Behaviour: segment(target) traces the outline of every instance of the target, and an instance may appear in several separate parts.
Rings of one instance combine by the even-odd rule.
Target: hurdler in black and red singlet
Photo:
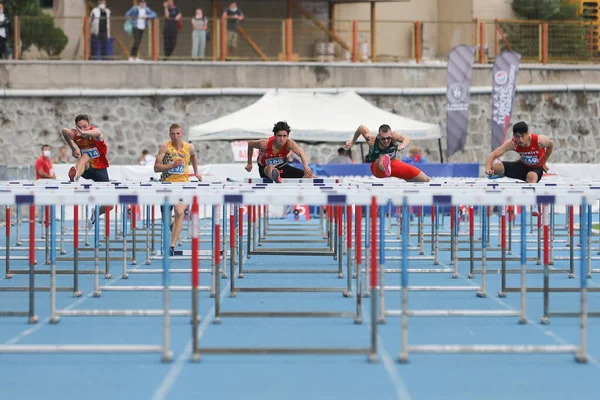
[[[512,139],[514,151],[518,153],[520,157],[520,160],[512,162],[503,161],[505,171],[504,176],[525,181],[528,172],[533,171],[538,175],[538,182],[542,178],[543,172],[543,167],[545,160],[546,152],[546,148],[539,148],[538,135],[531,133],[530,136],[531,138],[530,145],[526,147],[520,146],[517,144],[515,138]]]
[[[288,178],[299,179],[304,177],[304,171],[300,169],[291,166],[287,164],[287,156],[290,151],[288,148],[287,143],[278,151],[274,153],[273,146],[275,141],[275,137],[269,137],[266,150],[260,151],[257,160],[259,169],[259,173],[262,178],[267,178],[271,179],[272,178],[264,174],[265,166],[272,165],[280,171],[281,178]]]

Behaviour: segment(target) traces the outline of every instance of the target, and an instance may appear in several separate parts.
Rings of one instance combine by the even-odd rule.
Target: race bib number
[[[182,165],[169,169],[167,172],[170,174],[175,175],[179,175],[184,174],[184,165]]]
[[[284,162],[283,158],[272,158],[274,159],[269,159],[265,160],[265,164],[268,165],[278,165],[283,163]]]
[[[535,156],[522,156],[521,159],[523,163],[530,165],[537,165],[538,161],[538,158]]]
[[[82,153],[88,155],[89,158],[92,159],[99,158],[100,156],[100,154],[97,148],[93,147],[95,148],[91,148],[82,150]]]

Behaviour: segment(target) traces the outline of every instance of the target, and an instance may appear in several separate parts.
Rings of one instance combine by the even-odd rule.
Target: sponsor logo
[[[509,78],[509,75],[504,71],[500,71],[496,73],[494,79],[497,85],[505,85]]]

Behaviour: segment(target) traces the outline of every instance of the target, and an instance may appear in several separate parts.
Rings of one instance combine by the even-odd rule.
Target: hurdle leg
[[[169,272],[170,264],[170,258],[168,253],[163,256],[163,307],[164,311],[163,320],[163,341],[161,362],[166,363],[172,361],[173,355],[170,349],[170,276]],[[169,248],[170,242],[170,230],[168,230],[168,226],[169,220],[165,219],[163,221],[163,252],[167,252]],[[166,197],[163,207],[163,216],[167,214],[170,210],[168,199]],[[135,240],[133,241],[133,248],[135,249],[136,245]]]
[[[377,206],[375,197],[372,197],[370,212],[371,225],[370,230],[371,238],[371,242],[370,246],[371,250],[371,290],[372,294],[371,301],[371,348],[368,357],[369,362],[373,363],[377,361],[377,323],[378,319],[377,312],[377,258],[376,250],[377,252]],[[381,244],[381,248],[383,248],[383,244]]]
[[[592,276],[592,266],[591,247],[592,225],[592,208],[589,204],[587,215],[587,238],[586,236],[587,245],[586,249],[587,249],[585,257],[587,261],[587,272],[586,277],[591,280]]]
[[[435,235],[431,237],[433,243],[432,245],[434,258],[434,265],[439,265],[439,214],[440,216],[439,206],[436,205],[435,208],[436,212],[435,213],[435,218],[432,218],[432,230],[435,231]]]
[[[251,249],[252,237],[252,220],[253,208],[250,204],[247,207],[248,212],[247,213],[247,249],[246,258],[249,259],[251,258],[251,254],[252,248]]]
[[[469,206],[468,213],[469,211],[469,244],[470,266],[470,270],[468,276],[469,280],[474,278],[474,270],[475,266],[474,253],[474,217],[475,215],[474,210],[474,206]]]
[[[128,279],[129,276],[127,264],[127,205],[122,203],[122,234],[123,232],[122,239],[123,256],[122,261],[122,279]],[[137,243],[133,242],[133,246],[135,247]]]
[[[571,279],[575,277],[574,270],[574,260],[575,262],[574,255],[574,206],[569,206],[568,214],[569,214],[568,222],[569,228],[569,266],[570,270],[568,275]]]
[[[89,230],[86,222],[85,226],[85,246],[89,246],[90,245],[88,233]],[[89,218],[89,206],[86,206],[85,209],[85,221],[87,221]]]
[[[453,264],[454,268],[452,278],[457,279],[459,275],[459,271],[458,270],[459,266],[458,255],[458,238],[459,240],[458,233],[459,233],[458,228],[459,227],[458,220],[459,216],[458,215],[458,207],[454,206],[452,208],[452,214],[453,212],[455,222],[453,230],[454,234],[452,241],[454,245],[454,260]]]
[[[335,243],[336,241],[336,249],[338,265],[338,278],[343,278],[343,247],[344,243],[343,238],[343,206],[336,206],[335,210],[336,214],[336,218],[337,222],[336,223],[337,233]]]
[[[100,272],[99,263],[99,244],[100,240],[99,235],[100,237],[99,222],[98,223],[99,215],[99,207],[97,204],[94,208],[94,212],[96,213],[96,222],[94,225],[94,285],[94,289],[93,296],[97,298],[101,296],[99,285],[99,276]]]
[[[56,277],[56,264],[55,249],[56,233],[54,225],[55,223],[55,205],[50,206],[50,236],[50,254],[51,252],[50,259],[50,315],[49,324],[56,324],[61,320],[57,313],[56,304],[56,292],[57,288]],[[47,237],[48,235],[48,229],[47,231]]]
[[[79,290],[79,227],[79,209],[78,204],[74,206],[73,235],[74,233],[73,239],[74,253],[73,264],[74,274],[73,289],[74,287],[73,297],[81,297],[83,292]]]
[[[233,283],[235,271],[235,250],[236,246],[235,239],[235,210],[236,206],[237,205],[233,204],[228,205],[229,211],[229,248],[230,254],[229,258],[230,266],[230,272],[231,280]],[[225,262],[227,253],[224,245],[223,254],[223,259]],[[224,266],[223,271],[223,278],[227,278],[226,269]],[[233,293],[233,290],[230,292]]]
[[[370,257],[371,252],[370,249],[371,245],[370,234],[371,229],[370,228],[370,221],[369,214],[366,214],[365,217],[365,288],[366,286],[364,297],[370,297],[371,289],[371,277],[370,268],[371,264]]]
[[[346,297],[352,297],[352,206],[346,206],[346,215],[347,235],[346,240],[347,265],[347,269],[346,273],[347,277],[347,291],[342,293]]]
[[[581,232],[582,238],[580,264],[580,284],[581,292],[580,301],[581,305],[580,322],[580,346],[575,358],[578,363],[588,363],[587,346],[587,334],[588,316],[587,281],[584,275],[586,267],[585,259],[585,255],[589,254],[587,235],[588,233],[588,227],[584,226],[589,222],[585,215],[582,218],[580,212],[580,217],[581,221],[580,225],[582,229]],[[588,211],[586,198],[582,198],[582,205],[581,209],[584,214]]]
[[[152,226],[150,223],[150,207],[148,204],[146,207],[145,219],[146,235],[146,256],[145,265],[150,265],[151,263],[151,252],[150,239]],[[135,242],[133,245],[136,246]]]
[[[543,221],[543,292],[543,315],[540,322],[543,324],[550,324],[549,315],[549,245],[548,241],[549,239],[549,205],[545,203],[542,207],[542,211],[538,219],[539,221]]]
[[[46,260],[45,264],[50,266],[50,251],[51,251],[49,247],[50,245],[49,240],[50,242],[49,235],[49,229],[50,225],[49,220],[49,214],[50,212],[49,207],[51,206],[45,206],[45,245],[46,247],[45,252]]]
[[[66,254],[65,245],[65,240],[64,242],[66,230],[65,221],[65,206],[63,205],[62,204],[60,210],[61,214],[61,218],[60,216],[61,222],[61,230],[60,247],[60,251],[61,255],[65,255]]]
[[[10,236],[11,228],[10,230],[11,222],[11,217],[10,206],[6,206],[5,209],[6,224],[5,228],[6,234],[6,249],[5,254],[6,252],[5,263],[5,278],[8,279],[12,278],[13,274],[10,274]]]
[[[424,247],[424,218],[423,207],[419,205],[418,210],[418,240],[420,252],[419,251],[420,256],[425,254]]]
[[[198,310],[199,306],[198,302],[199,270],[199,237],[200,227],[198,201],[197,196],[194,196],[192,204],[191,214],[192,232],[192,254],[191,258],[192,270],[192,344],[193,348],[192,361],[197,362],[200,360],[200,355],[198,351],[198,333],[199,325]]]
[[[217,289],[217,284],[219,280],[216,278],[219,272],[216,268],[215,263],[215,253],[218,252],[217,241],[219,240],[219,236],[216,232],[217,218],[216,214],[218,207],[214,205],[211,208],[211,248],[212,252],[211,263],[211,286],[210,297],[212,298],[216,297]]]
[[[213,255],[214,260],[213,265],[213,273],[215,284],[215,315],[213,323],[216,324],[221,324],[220,309],[220,279],[217,278],[221,267],[220,264],[220,252],[219,250],[221,246],[220,240],[220,236],[221,206],[217,205],[213,207],[213,215],[216,214],[215,221],[214,232],[215,241],[213,249]]]
[[[520,233],[521,247],[521,291],[520,295],[521,303],[521,307],[519,320],[519,324],[527,324],[526,312],[527,308],[526,307],[527,289],[526,291],[527,263],[527,259],[526,255],[527,251],[526,236],[526,207],[521,206],[521,229]]]
[[[137,265],[137,236],[136,232],[137,228],[137,211],[136,204],[131,204],[131,220],[132,242],[132,265]],[[163,220],[166,220],[169,225],[170,223],[170,210],[168,214],[163,214]],[[170,253],[169,251],[169,247],[165,247],[167,248],[163,248],[163,253],[165,257],[168,257]]]
[[[481,278],[482,280],[480,290],[476,292],[476,296],[483,298],[487,296],[486,288],[487,268],[487,247],[488,243],[487,238],[489,219],[489,206],[484,206],[481,215],[482,220],[481,223],[482,250],[481,265]],[[501,297],[505,294],[501,293],[497,294]]]
[[[105,212],[105,241],[106,245],[105,252],[105,274],[104,276],[106,280],[112,278],[112,274],[110,272],[110,211]],[[100,223],[99,219],[97,219],[96,224]],[[136,246],[135,241],[133,246]]]
[[[362,241],[362,206],[357,204],[356,209],[356,216],[355,225],[356,239],[355,243],[356,249],[356,298],[357,316],[355,320],[356,324],[362,324],[362,278],[361,267],[362,259],[361,261]]]
[[[15,208],[16,217],[15,232],[16,236],[15,241],[16,246],[21,246],[22,244],[20,237],[20,233],[21,215],[21,208],[18,204]],[[8,217],[6,220],[9,221]],[[34,214],[35,216],[35,212],[34,210]],[[6,207],[9,208],[11,207]]]
[[[243,248],[243,223],[244,215],[243,208],[240,205],[238,213],[238,236],[239,234],[238,241],[238,258],[239,264],[238,271],[238,277],[243,279],[244,275],[243,266],[244,261]]]
[[[555,224],[555,214],[554,210],[555,210],[554,204],[550,204],[550,219],[549,240],[549,265],[554,265],[553,253],[553,249],[554,247],[553,243]]]
[[[35,313],[35,270],[34,272],[35,264],[35,206],[30,204],[29,219],[29,237],[30,241],[29,258],[29,313],[28,324],[34,324],[39,321],[39,317]],[[7,227],[10,226],[9,214],[7,214]],[[9,237],[6,237],[7,243],[9,243]],[[7,254],[7,260],[8,258],[8,252]]]
[[[541,235],[542,212],[541,208],[538,204],[538,208],[537,233],[537,242],[538,246],[537,251],[537,257],[536,264],[539,265],[541,264],[542,254],[541,256],[542,248],[542,233]]]
[[[501,228],[500,232],[501,256],[501,293],[506,293],[506,271],[507,273],[506,266],[506,206],[501,206],[501,222],[500,226]]]
[[[151,253],[152,255],[156,255],[155,238],[155,207],[153,204],[151,207],[151,228],[152,236],[151,249]]]
[[[385,287],[384,283],[385,255],[385,223],[384,206],[379,206],[379,262],[375,270],[378,272],[379,286],[378,290],[379,298],[379,310],[378,323],[383,324],[385,323]]]
[[[223,208],[223,219],[221,224],[223,233],[222,241],[222,245],[219,251],[222,251],[223,257],[222,256],[223,262],[223,266],[220,272],[222,279],[226,279],[228,276],[226,265],[227,255],[227,221],[226,216],[230,215],[230,219],[233,215],[233,206],[230,206],[224,203]],[[229,229],[234,229],[231,225]]]
[[[437,205],[432,205],[430,211],[431,209],[431,231],[430,235],[431,245],[431,250],[430,254],[433,255],[435,254],[435,229],[434,227],[435,223],[436,211]]]

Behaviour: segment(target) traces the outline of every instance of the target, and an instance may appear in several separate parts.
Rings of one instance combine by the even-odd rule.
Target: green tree
[[[68,43],[68,39],[62,29],[56,27],[53,18],[43,13],[39,0],[3,0],[4,5],[10,16],[19,16],[20,22],[21,54],[26,51],[32,46],[36,46],[39,49],[46,52],[50,56],[57,56],[62,52]]]
[[[526,58],[539,58],[540,23],[548,21],[548,55],[549,59],[575,60],[588,58],[594,54],[590,53],[593,45],[590,41],[590,28],[595,29],[590,23],[583,20],[579,12],[578,4],[570,0],[512,0],[511,6],[516,15],[524,20],[528,20],[533,22],[513,23],[501,22],[500,26],[506,37],[512,49],[519,52]],[[507,42],[503,42],[503,50],[508,48]]]

